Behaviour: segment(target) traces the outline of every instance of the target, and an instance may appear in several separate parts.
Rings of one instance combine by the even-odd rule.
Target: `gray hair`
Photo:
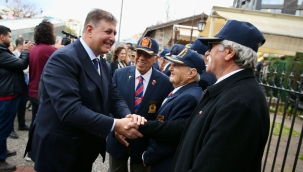
[[[117,21],[115,17],[110,13],[104,10],[100,9],[94,9],[90,11],[87,15],[84,25],[83,34],[85,31],[85,29],[86,25],[91,24],[95,27],[97,27],[99,24],[101,20],[105,20],[106,22],[110,22],[116,24],[117,24]]]
[[[200,80],[200,75],[197,71],[197,73],[194,77],[194,80],[197,82],[201,81]],[[189,67],[188,66],[188,70],[191,70],[193,68]]]
[[[250,48],[234,42],[232,41],[227,40],[223,40],[221,43],[224,47],[228,47],[236,51],[236,54],[234,60],[237,66],[238,66],[241,68],[246,68],[253,69],[256,67],[257,63],[257,59],[258,57],[256,52]]]

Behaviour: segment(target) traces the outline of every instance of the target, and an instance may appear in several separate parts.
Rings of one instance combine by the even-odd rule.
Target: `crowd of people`
[[[257,65],[257,49],[266,41],[261,32],[254,26],[247,22],[229,20],[214,38],[199,37],[190,45],[174,44],[171,48],[165,47],[160,52],[158,42],[152,37],[141,37],[135,47],[129,43],[125,45],[121,44],[112,49],[115,41],[117,19],[110,13],[100,9],[94,9],[87,14],[81,38],[68,45],[64,46],[55,41],[54,26],[48,20],[44,20],[34,28],[34,41],[27,41],[22,37],[16,38],[16,48],[12,50],[11,30],[0,24],[0,171],[12,171],[16,169],[15,165],[6,163],[6,157],[17,155],[15,151],[7,150],[7,139],[14,129],[13,124],[17,113],[19,130],[29,130],[29,137],[25,152],[27,159],[34,161],[34,169],[39,172],[91,172],[93,163],[100,154],[105,161],[105,152],[109,154],[109,172],[128,172],[128,161],[130,160],[130,172],[238,171],[260,171],[262,158],[269,131],[269,114],[263,91],[255,78],[254,70]],[[32,120],[30,126],[25,125],[24,115],[28,99],[32,104]]]

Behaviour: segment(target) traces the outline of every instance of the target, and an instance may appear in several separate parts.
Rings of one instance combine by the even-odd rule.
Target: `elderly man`
[[[200,74],[200,81],[198,83],[200,87],[204,90],[207,89],[208,86],[213,85],[216,81],[216,76],[214,74],[206,72],[206,69],[204,61],[203,62],[203,67],[204,65],[202,72]],[[202,43],[199,39],[196,39],[193,43],[190,48],[191,49],[195,51],[200,54],[201,58],[204,58],[205,56],[205,54],[208,49],[208,47]]]
[[[116,70],[113,79],[121,95],[126,102],[131,112],[143,116],[148,120],[153,120],[156,118],[156,114],[167,95],[173,90],[173,85],[169,82],[169,78],[153,67],[154,64],[157,59],[159,46],[155,39],[147,37],[141,38],[136,46],[136,51],[135,66],[130,66]],[[141,138],[134,140],[130,140],[130,144],[127,148],[119,142],[116,138],[110,135],[107,140],[107,150],[110,155],[109,160],[109,172],[128,172],[128,160],[130,157],[130,167],[132,172],[150,172],[150,166],[143,166],[141,155],[147,148],[149,140],[146,138]]]
[[[244,171],[253,172],[261,170],[261,164],[264,148],[266,144],[269,132],[269,114],[265,96],[260,86],[254,78],[254,71],[257,61],[257,55],[258,47],[265,43],[265,39],[259,30],[250,23],[233,20],[229,20],[215,37],[217,38],[201,38],[202,43],[209,46],[209,49],[205,55],[207,59],[207,67],[206,71],[216,75],[217,82],[205,91],[200,102],[193,112],[188,120],[178,120],[160,123],[154,122],[149,122],[140,127],[139,131],[146,136],[151,137],[163,142],[168,139],[172,142],[177,141],[181,138],[171,171],[176,172],[201,171],[231,171],[240,172]]]
[[[184,118],[188,118],[197,105],[202,96],[202,89],[199,87],[198,82],[200,79],[199,73],[201,73],[204,67],[202,61],[203,61],[199,54],[186,48],[180,53],[181,54],[168,56],[165,57],[171,64],[169,69],[171,73],[170,77],[170,81],[173,85],[175,89],[167,96],[157,114],[156,113],[158,121],[170,121]],[[151,139],[149,146],[143,155],[143,160],[145,165],[151,165],[151,172],[168,172],[171,168],[173,162],[173,158],[177,148],[179,142],[169,143],[160,143]]]

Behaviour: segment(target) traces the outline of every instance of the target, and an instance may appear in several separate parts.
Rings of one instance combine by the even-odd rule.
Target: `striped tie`
[[[96,58],[92,60],[94,66],[97,72],[98,72],[98,62],[97,58]]]
[[[143,82],[143,78],[144,77],[140,76],[138,78],[139,81],[138,84],[136,88],[135,94],[134,95],[135,97],[134,108],[136,114],[140,106],[141,100],[142,102],[143,94],[144,87]]]

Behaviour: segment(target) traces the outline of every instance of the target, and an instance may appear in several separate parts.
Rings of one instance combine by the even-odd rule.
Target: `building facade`
[[[234,0],[233,7],[240,8],[255,10],[258,10],[268,12],[277,13],[281,13],[299,16],[303,16],[303,0]]]

